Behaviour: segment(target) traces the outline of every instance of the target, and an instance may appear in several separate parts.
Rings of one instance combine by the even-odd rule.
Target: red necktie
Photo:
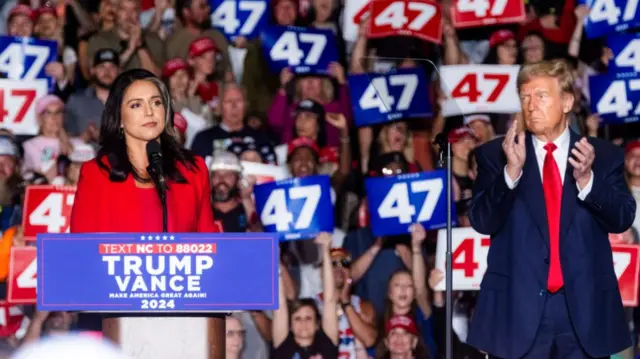
[[[547,290],[552,293],[558,291],[563,285],[563,277],[561,267],[559,250],[560,218],[562,191],[562,183],[560,173],[556,162],[553,156],[553,151],[558,147],[552,143],[548,143],[543,147],[547,152],[545,156],[543,168],[543,186],[547,215],[549,230],[550,259]]]

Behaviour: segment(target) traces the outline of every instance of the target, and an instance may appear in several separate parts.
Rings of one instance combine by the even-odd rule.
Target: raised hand
[[[503,149],[507,158],[507,173],[514,182],[519,177],[525,162],[526,156],[525,137],[524,130],[517,135],[518,127],[518,120],[514,120],[511,127],[507,133],[503,142]],[[517,144],[516,141],[516,136],[517,138]]]
[[[426,232],[424,228],[420,223],[417,223],[410,226],[409,230],[411,234],[411,241],[413,250],[421,250],[422,243],[423,243],[426,237]]]
[[[568,159],[568,161],[573,167],[573,175],[580,189],[584,189],[587,185],[591,177],[592,165],[595,158],[595,153],[594,148],[584,136],[580,141],[576,142],[575,146],[571,151],[571,155]]]
[[[315,239],[315,243],[318,244],[322,252],[325,253],[323,252],[329,253],[329,252],[331,248],[333,239],[331,234],[327,232],[321,232]]]

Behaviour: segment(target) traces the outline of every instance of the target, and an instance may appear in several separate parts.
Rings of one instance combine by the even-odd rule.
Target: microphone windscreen
[[[151,156],[153,154],[160,154],[161,156],[161,148],[160,143],[154,140],[147,142],[146,149],[148,157],[149,156]]]

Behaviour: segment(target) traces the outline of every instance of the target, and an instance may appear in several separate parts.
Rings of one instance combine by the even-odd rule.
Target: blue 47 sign
[[[589,16],[585,20],[585,31],[589,38],[596,38],[614,32],[620,32],[636,26],[640,25],[640,21],[639,0],[581,0],[581,2],[589,6],[590,10]]]
[[[428,96],[426,75],[420,68],[395,70],[384,74],[368,74],[350,75],[348,79],[355,122],[358,127],[366,126],[406,118],[427,117],[431,115],[431,108]]]
[[[589,76],[589,86],[591,101],[591,110],[602,118],[604,123],[625,123],[636,122],[640,120],[640,79],[637,78],[637,72],[635,72]]]
[[[57,55],[57,43],[53,41],[22,37],[0,36],[0,73],[5,73],[8,79],[21,80],[29,80],[44,79],[48,80],[49,88],[53,88],[53,80],[45,74],[45,67],[47,63],[56,61]]]
[[[278,73],[286,67],[290,67],[294,73],[300,74],[304,73],[327,74],[329,65],[332,62],[338,61],[337,49],[336,44],[335,35],[332,30],[326,30],[310,28],[287,26],[289,27],[277,26],[272,26],[265,29],[261,34],[263,50],[271,71]]]
[[[365,182],[373,236],[384,236],[408,233],[411,225],[415,223],[421,223],[427,230],[443,228],[447,224],[446,177],[446,171],[441,170],[427,172],[406,174],[390,177],[380,177],[368,178]],[[452,205],[452,218],[455,218],[455,209]]]
[[[636,72],[640,73],[640,34],[623,34],[607,37],[607,44],[613,54],[613,58],[609,61],[608,68],[608,73],[632,72]]]
[[[232,39],[238,36],[242,36],[248,39],[252,39],[258,37],[262,29],[267,25],[269,12],[268,10],[268,2],[265,0],[209,0],[212,11],[211,20],[213,26],[221,30],[227,38]]]

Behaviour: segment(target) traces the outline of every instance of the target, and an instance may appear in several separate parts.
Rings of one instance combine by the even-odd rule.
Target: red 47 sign
[[[616,244],[612,245],[614,268],[618,283],[624,307],[636,307],[638,304],[638,293],[640,266],[640,245],[635,245]]]
[[[516,83],[519,66],[515,65],[454,65],[450,66],[441,66],[440,71],[440,83],[445,96],[443,107],[443,116],[449,116],[484,112],[495,113],[516,113],[521,111],[519,96]]]
[[[469,227],[464,228],[454,228],[452,232],[452,252],[453,290],[478,290],[487,267],[486,261],[490,244],[490,238],[477,232]],[[638,305],[638,295],[640,276],[640,245],[613,244],[612,251],[614,269],[618,282],[623,304],[628,307],[634,307]],[[446,230],[439,230],[438,237],[435,267],[445,272],[446,248]],[[436,290],[445,290],[445,283],[444,279],[437,285]]]
[[[369,38],[376,38],[398,35],[415,37],[428,41],[439,44],[441,43],[442,28],[442,11],[439,4],[430,0],[373,0],[370,6],[371,21],[369,31]]]
[[[0,125],[11,130],[16,134],[31,135],[37,134],[39,126],[37,125],[35,111],[35,99],[42,97],[47,93],[47,84],[45,80],[35,80],[31,81],[0,79]]]
[[[24,315],[21,309],[18,305],[11,304],[5,301],[0,301],[0,338],[8,337],[16,333],[21,327]]]
[[[524,1],[520,0],[456,0],[452,6],[451,14],[454,27],[461,28],[475,27],[498,24],[515,23],[523,21],[525,17],[525,10]]]
[[[23,222],[24,236],[28,239],[34,240],[36,235],[42,233],[69,233],[70,218],[75,196],[76,186],[70,186],[36,185],[27,187],[26,191],[23,216]]]
[[[36,274],[37,270],[36,249],[33,247],[13,247],[11,250],[9,268],[7,294],[7,301],[12,304],[32,304],[36,303]]]

